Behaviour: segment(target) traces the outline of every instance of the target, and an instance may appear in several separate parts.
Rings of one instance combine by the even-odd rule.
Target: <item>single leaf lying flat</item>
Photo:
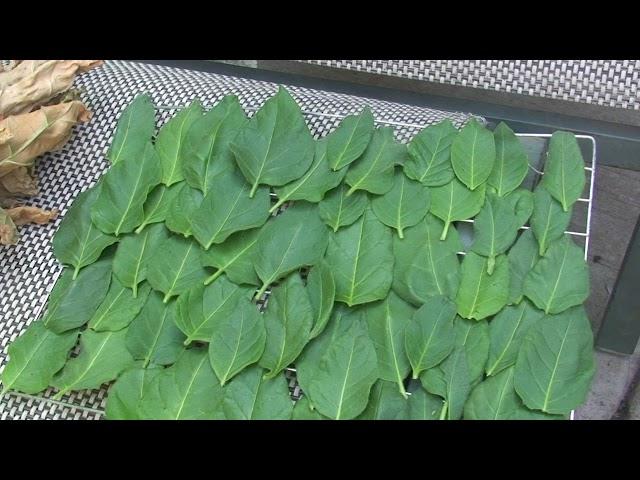
[[[423,386],[429,393],[442,397],[445,401],[440,417],[441,419],[456,420],[462,416],[463,408],[468,396],[471,386],[465,352],[463,347],[458,346],[440,365],[422,373],[420,379]]]
[[[155,223],[164,222],[167,218],[169,211],[177,200],[182,190],[183,183],[178,183],[168,187],[161,184],[156,186],[148,195],[143,207],[144,214],[142,223],[136,228],[135,233],[141,233],[147,225]]]
[[[459,315],[464,318],[480,320],[498,312],[507,304],[509,292],[509,265],[505,255],[499,255],[495,260],[495,268],[492,274],[488,275],[488,264],[489,260],[472,252],[468,252],[462,262],[461,271],[461,280],[456,299],[457,309]]]
[[[538,251],[538,246],[531,229],[521,232],[520,236],[508,253],[510,285],[509,286],[509,303],[514,304],[519,303],[523,296],[523,283],[528,273],[537,262],[539,258]]]
[[[510,367],[494,376],[488,378],[476,386],[471,393],[464,409],[464,419],[469,420],[560,420],[561,416],[550,415],[539,411],[530,410],[526,408],[516,393],[514,386],[514,368]]]
[[[202,253],[202,265],[214,267],[218,270],[205,281],[207,285],[213,282],[223,274],[226,274],[231,281],[237,284],[261,285],[253,266],[253,257],[260,229],[252,229],[238,232],[232,235],[224,242],[220,244],[212,244],[209,249]]]
[[[325,258],[333,273],[336,287],[336,301],[343,302],[350,306],[369,302],[385,298],[391,287],[393,267],[392,235],[390,230],[377,219],[371,209],[367,209],[362,217],[353,224],[336,232],[331,234]]]
[[[224,396],[222,406],[226,419],[231,420],[290,420],[293,411],[294,405],[290,397],[287,380],[281,375],[276,378],[268,379],[264,376],[264,370],[258,366],[253,366],[246,369],[234,378],[224,390]]]
[[[214,326],[224,318],[233,314],[239,302],[249,302],[254,291],[252,288],[236,285],[223,275],[212,284],[205,286],[198,284],[188,291],[179,296],[177,303],[177,316],[175,320],[176,325],[187,337],[185,341],[187,345],[194,341],[209,341],[214,331]]]
[[[261,187],[257,189],[253,198],[249,197],[249,186],[238,171],[227,171],[222,173],[212,182],[211,189],[205,196],[202,202],[191,218],[191,229],[196,240],[207,250],[212,244],[220,244],[236,231],[247,230],[262,226],[269,216],[270,197],[268,187]]]
[[[514,381],[516,391],[527,407],[553,414],[566,414],[583,403],[586,398],[595,370],[593,350],[593,336],[590,323],[582,306],[576,306],[557,315],[546,316],[530,328],[522,343],[516,363]]]
[[[91,218],[94,224],[105,233],[118,235],[131,232],[142,223],[144,216],[143,205],[149,193],[160,182],[160,174],[158,166],[158,156],[152,144],[147,142],[143,155],[135,161],[121,161],[112,166],[102,179],[100,191],[91,208]]]
[[[61,334],[57,334],[46,328],[42,321],[36,321],[30,325],[20,336],[9,345],[8,351],[9,359],[1,375],[2,383],[2,389],[0,393],[0,397],[9,390],[13,390],[29,394],[34,394],[45,390],[50,383],[54,375],[63,367],[67,360],[70,351],[76,343],[78,333],[76,329]]]
[[[173,296],[181,294],[196,285],[203,282],[207,275],[206,271],[201,264],[201,247],[192,241],[173,235],[162,242],[158,247],[158,251],[163,253],[153,256],[150,260],[147,267],[147,280],[153,288],[166,294],[164,298],[165,303]]]
[[[549,314],[559,313],[570,307],[583,303],[589,295],[590,285],[588,268],[584,258],[584,251],[573,242],[569,235],[565,235],[551,244],[545,254],[528,273],[523,283],[523,292],[537,307]]]
[[[415,226],[408,229],[405,233],[406,239],[393,238],[394,263],[394,275],[392,288],[403,299],[417,306],[422,305],[430,296],[443,295],[451,299],[455,299],[460,279],[460,263],[456,254],[464,249],[455,226],[451,227],[446,239],[438,240],[444,224],[430,213],[425,218]]]
[[[125,340],[127,349],[136,360],[142,360],[144,369],[150,364],[161,365],[169,365],[175,362],[183,349],[184,334],[176,327],[177,310],[175,301],[166,306],[162,301],[162,295],[154,290],[147,298],[147,300],[140,313],[129,326]]]
[[[478,321],[470,320],[457,317],[454,322],[454,326],[455,338],[454,343],[456,347],[463,347],[466,356],[469,382],[472,386],[482,377],[489,354],[490,344],[490,338],[488,324],[487,320]]]
[[[408,402],[398,391],[397,385],[392,381],[378,380],[372,387],[368,403],[365,409],[356,419],[359,420],[395,420],[404,415]]]
[[[195,100],[187,107],[181,110],[170,119],[160,130],[155,143],[158,154],[159,164],[162,173],[161,178],[162,183],[168,187],[184,179],[182,171],[182,163],[185,156],[185,139],[190,126],[198,119],[202,117],[202,107],[199,101]]]
[[[77,276],[80,269],[96,261],[104,249],[118,240],[115,236],[104,234],[92,224],[90,212],[92,206],[99,194],[100,186],[96,186],[78,195],[63,218],[53,240],[53,253],[61,263],[74,266],[74,276]]]
[[[454,178],[454,172],[451,163],[451,144],[458,131],[448,119],[437,124],[429,126],[419,132],[408,144],[409,159],[403,165],[404,172],[408,177],[421,183],[426,186],[440,186],[448,183]]]
[[[405,344],[406,354],[411,365],[414,379],[418,378],[422,371],[427,370],[437,365],[448,356],[454,347],[455,334],[453,321],[456,315],[456,305],[444,296],[435,296],[429,298],[413,315],[406,328],[404,340]]]
[[[65,269],[49,295],[47,312],[43,320],[47,328],[56,333],[62,333],[82,326],[89,321],[107,294],[111,279],[111,259],[102,259],[81,270],[77,277],[73,280],[73,271]]]
[[[251,186],[250,197],[253,197],[259,185],[282,186],[300,177],[307,171],[313,160],[315,145],[299,106],[286,89],[280,87],[276,95],[267,100],[264,104],[239,132],[231,146],[238,166]]]
[[[254,267],[263,284],[255,298],[260,298],[270,284],[299,268],[316,264],[323,256],[327,246],[329,231],[319,218],[316,206],[305,202],[300,202],[289,208],[284,212],[268,222],[261,230],[257,241]]]
[[[264,325],[266,332],[266,341],[263,353],[259,361],[260,366],[266,369],[265,378],[274,378],[288,366],[293,363],[309,340],[313,321],[312,308],[299,274],[294,272],[283,282],[278,286],[274,288],[269,298],[268,308],[264,314]]]
[[[528,169],[528,158],[527,154],[518,138],[510,128],[504,123],[500,122],[495,129],[494,133],[496,156],[494,165],[490,175],[487,180],[488,184],[495,188],[498,196],[502,197],[508,194],[520,186],[527,175]]]
[[[262,355],[265,347],[266,336],[263,318],[254,304],[248,301],[239,301],[234,311],[215,322],[213,326],[213,332],[209,346],[209,356],[211,364],[221,386],[225,385],[228,381],[248,366],[258,361]]]
[[[544,255],[550,243],[561,238],[568,227],[571,220],[572,213],[571,209],[565,212],[562,208],[561,204],[556,200],[540,185],[534,193],[534,204],[533,213],[531,219],[531,229],[538,243],[539,247],[538,251],[539,255]]]
[[[184,153],[181,163],[181,169],[187,183],[193,188],[197,188],[204,194],[208,193],[212,186],[215,178],[223,172],[235,169],[235,160],[229,144],[245,124],[247,119],[236,95],[228,95],[223,98],[210,110],[202,116],[195,119],[186,132],[184,139]]]
[[[195,213],[203,202],[203,194],[197,189],[191,187],[185,183],[177,184],[172,188],[180,187],[168,209],[165,218],[165,226],[173,232],[188,237],[193,234],[192,230],[191,221]]]
[[[445,240],[450,226],[451,222],[455,221],[464,220],[474,217],[480,210],[485,200],[485,188],[483,184],[474,190],[470,190],[455,177],[451,182],[445,185],[431,188],[431,213],[443,221],[444,225],[440,239]]]
[[[400,239],[404,238],[403,232],[405,228],[415,225],[422,220],[428,211],[430,204],[430,197],[429,190],[421,184],[409,179],[403,174],[401,170],[397,170],[394,177],[393,187],[386,194],[375,197],[371,202],[372,209],[379,220],[386,225],[396,230]]]
[[[96,332],[87,328],[80,337],[80,354],[76,357],[69,360],[64,367],[54,378],[51,385],[59,390],[53,399],[59,399],[67,392],[73,390],[94,389],[109,381],[116,379],[120,373],[133,365],[134,360],[125,346],[126,329],[114,332]]]
[[[142,308],[151,290],[150,286],[145,283],[141,288],[138,296],[134,297],[131,290],[121,284],[117,278],[112,278],[109,289],[106,296],[89,322],[89,327],[96,331],[117,331],[129,325],[138,314]]]
[[[133,368],[128,370],[121,374],[113,385],[109,388],[105,413],[105,418],[109,420],[138,420],[142,418],[139,411],[139,405],[144,391],[157,375],[161,373],[163,369],[152,366],[148,368]]]
[[[138,295],[138,284],[146,279],[147,271],[147,266],[151,258],[159,252],[158,247],[162,242],[168,238],[169,234],[162,224],[156,224],[146,229],[142,232],[138,234],[131,234],[124,237],[120,242],[113,261],[113,272],[115,276],[120,282],[124,286],[132,289],[134,298]]]
[[[347,197],[348,188],[343,184],[337,188],[328,193],[324,199],[319,204],[319,213],[322,220],[335,232],[341,227],[350,225],[360,218],[369,204],[366,191],[356,191]]]
[[[398,389],[402,396],[407,397],[403,382],[409,373],[411,369],[405,348],[405,332],[414,312],[413,308],[394,293],[390,292],[386,299],[382,301],[371,303],[363,307],[363,314],[367,324],[369,338],[373,341],[378,361],[378,372],[379,378],[396,383]]]
[[[489,325],[490,347],[486,371],[487,375],[491,376],[515,364],[520,345],[529,328],[542,318],[544,313],[533,307],[527,300],[522,300],[519,305],[506,307],[493,318]]]
[[[335,282],[331,269],[325,261],[321,261],[314,266],[308,274],[306,290],[308,295],[312,310],[313,320],[313,326],[309,335],[310,340],[317,337],[325,328],[331,316],[335,298]]]
[[[155,110],[150,97],[146,94],[140,94],[124,109],[118,120],[117,126],[110,147],[105,156],[113,165],[121,160],[136,161],[142,156],[146,144],[150,141],[155,130]]]
[[[385,193],[393,187],[394,165],[402,163],[406,155],[406,146],[395,141],[393,127],[380,127],[374,131],[372,138],[363,155],[357,162],[350,166],[344,181],[351,187],[346,195],[350,195],[357,190],[365,190],[371,193],[380,195]]]
[[[337,129],[327,135],[327,150],[329,163],[333,171],[339,170],[355,161],[362,155],[370,141],[374,130],[374,119],[371,111],[369,107],[365,107],[360,114],[347,116],[341,122]]]
[[[141,419],[166,420],[193,420],[224,419],[221,409],[222,398],[224,394],[209,363],[208,356],[206,350],[201,348],[191,348],[183,353],[174,365],[164,370],[145,386],[139,408]]]
[[[451,148],[451,162],[455,173],[458,179],[471,190],[475,190],[480,186],[484,184],[491,174],[494,166],[496,155],[496,148],[493,133],[480,124],[477,120],[472,118],[461,130],[453,140]]]
[[[553,133],[549,143],[548,154],[545,164],[544,173],[541,184],[562,206],[566,213],[583,192],[586,183],[585,174],[585,164],[578,144],[574,134],[569,132],[558,131]]]

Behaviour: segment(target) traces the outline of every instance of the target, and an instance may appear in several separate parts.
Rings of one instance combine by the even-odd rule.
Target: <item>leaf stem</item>
[[[356,190],[355,186],[353,186],[347,191],[346,195],[347,197],[352,195]]]
[[[168,303],[171,297],[171,292],[169,292],[164,296],[163,301],[164,304]]]
[[[284,204],[287,200],[286,198],[281,198],[269,209],[269,213],[272,213],[277,210],[280,206]]]
[[[57,400],[57,401],[61,400],[62,396],[67,393],[68,390],[66,389],[62,389],[52,397],[53,400]]]
[[[76,266],[74,270],[73,277],[72,275],[72,280],[75,280],[80,270],[79,266]]]
[[[443,405],[439,418],[439,420],[445,420],[447,416],[448,410],[448,404],[446,400],[445,402],[444,400]]]
[[[210,276],[204,281],[204,285],[206,286],[210,284],[216,280],[223,272],[225,270],[219,269],[217,271]]]
[[[400,239],[404,239],[403,229],[404,228],[400,227],[396,230],[398,231],[398,235]]]
[[[402,380],[401,379],[398,383],[400,393],[406,400],[408,397],[408,396]]]
[[[446,221],[442,233],[440,237],[440,240],[443,241],[446,239],[449,227],[451,222],[450,221]]]
[[[270,283],[271,282],[264,282],[263,284],[254,297],[254,300],[258,301],[264,294],[266,291]]]
[[[135,234],[137,234],[141,233],[144,228],[148,223],[147,224],[145,220],[139,227],[134,230]]]
[[[259,184],[258,183],[259,179],[256,179],[251,189],[249,194],[249,198],[253,198],[257,190]]]

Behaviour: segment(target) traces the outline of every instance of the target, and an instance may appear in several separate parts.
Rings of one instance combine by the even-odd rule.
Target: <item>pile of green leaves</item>
[[[66,214],[53,242],[55,256],[66,268],[51,293],[46,314],[9,346],[10,360],[2,374],[3,389],[33,394],[54,386],[58,399],[70,391],[97,388],[110,381],[106,417],[115,419],[563,419],[584,400],[594,373],[591,329],[582,305],[589,292],[589,277],[582,250],[564,232],[585,185],[584,163],[576,140],[571,133],[556,132],[550,141],[543,179],[533,192],[520,187],[528,171],[528,158],[516,135],[503,123],[493,132],[472,119],[459,132],[448,120],[425,128],[406,145],[396,142],[392,127],[375,127],[370,109],[345,118],[333,132],[315,141],[295,100],[282,87],[250,120],[235,97],[227,96],[206,113],[196,100],[166,123],[155,136],[155,110],[148,96],[138,96],[122,114],[107,157],[113,165],[94,187],[80,195]],[[455,223],[475,217],[473,242],[465,253]],[[304,396],[294,403],[285,372],[293,367]]]

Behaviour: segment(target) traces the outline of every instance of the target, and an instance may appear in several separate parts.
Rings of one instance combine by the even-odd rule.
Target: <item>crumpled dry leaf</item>
[[[28,60],[21,63],[15,68],[7,72],[0,72],[0,118],[29,112],[69,89],[72,85],[76,75],[97,67],[104,63],[100,60],[50,60],[46,61]]]
[[[5,245],[15,245],[17,242],[19,237],[18,236],[17,230],[15,225],[11,218],[6,211],[0,208],[0,244]]]
[[[0,177],[0,198],[20,195],[29,196],[33,196],[38,194],[38,188],[37,179],[31,172],[32,168],[22,167],[18,167],[4,176]]]
[[[17,227],[28,223],[45,224],[58,217],[58,211],[55,209],[49,211],[38,207],[28,206],[20,206],[9,209],[7,209],[6,212]]]
[[[69,139],[73,125],[79,122],[87,122],[91,117],[91,113],[80,101],[75,101],[56,105],[42,107],[36,111],[30,113],[12,116],[0,121],[0,138],[4,139],[0,144],[0,178],[19,167],[28,167],[32,165],[35,158],[43,153],[56,150],[62,147]]]

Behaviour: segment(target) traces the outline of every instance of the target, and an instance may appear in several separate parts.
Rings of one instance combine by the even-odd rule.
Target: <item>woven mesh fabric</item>
[[[44,309],[47,297],[62,269],[52,255],[51,240],[62,217],[78,194],[93,185],[107,167],[105,155],[120,113],[137,94],[145,92],[151,95],[155,104],[161,107],[158,114],[158,125],[164,123],[176,110],[170,107],[183,106],[198,97],[207,108],[227,94],[236,94],[250,115],[278,89],[276,84],[213,74],[127,62],[113,61],[78,78],[75,85],[83,91],[83,99],[93,113],[93,119],[87,124],[77,126],[71,140],[60,151],[44,155],[36,164],[41,194],[25,202],[31,205],[59,209],[61,216],[52,224],[21,227],[19,245],[0,248],[0,370],[7,361],[7,347]],[[359,112],[364,105],[369,105],[379,123],[398,122],[396,130],[399,141],[407,141],[425,125],[449,118],[459,127],[471,116],[309,89],[289,87],[290,91],[300,104],[314,135],[321,136],[332,130],[345,115]],[[59,402],[50,401],[54,393],[50,390],[38,397],[9,393],[0,402],[0,419],[88,419],[99,418],[105,405],[107,388],[70,393]]]
[[[640,110],[640,60],[301,60],[304,62],[337,68],[396,76],[438,83],[473,87],[502,92],[508,92],[627,109]]]

